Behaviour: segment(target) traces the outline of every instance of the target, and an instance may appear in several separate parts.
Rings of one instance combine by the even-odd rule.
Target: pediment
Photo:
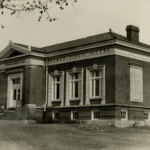
[[[13,53],[11,53],[6,57],[8,58],[17,56],[25,54],[23,53],[22,53],[13,49],[11,49],[9,50]]]
[[[0,58],[3,59],[14,57],[19,56],[26,54],[29,54],[29,50],[26,48],[18,46],[14,44],[10,45],[8,45],[0,54]]]

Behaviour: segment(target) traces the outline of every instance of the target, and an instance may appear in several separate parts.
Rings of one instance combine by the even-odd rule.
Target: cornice
[[[23,59],[17,60],[6,62],[4,62],[4,63],[0,65],[0,70],[4,70],[9,68],[13,68],[23,66],[38,66],[38,65],[46,67],[45,66],[45,61],[43,60],[38,59],[34,58],[25,58]]]
[[[131,43],[126,42],[124,41],[118,40],[117,39],[115,44],[122,45],[123,46],[132,48],[138,50],[150,53],[150,48],[145,47]]]
[[[8,45],[5,49],[1,52],[0,57],[6,53],[11,48],[13,48],[20,51],[24,53],[22,55],[9,58],[5,58],[0,60],[0,62],[18,58],[21,58],[27,56],[35,56],[43,58],[49,57],[49,65],[59,64],[60,62],[64,63],[68,62],[81,60],[85,59],[89,59],[91,58],[107,56],[116,54],[121,55],[128,56],[129,53],[124,51],[124,52],[113,50],[115,48],[107,48],[107,46],[114,45],[119,45],[124,47],[131,48],[137,50],[137,53],[133,52],[136,57],[136,59],[142,58],[142,60],[143,60],[145,56],[141,54],[138,54],[138,50],[139,51],[147,53],[150,53],[150,48],[145,47],[138,45],[115,39],[116,40],[104,41],[106,42],[97,43],[90,45],[83,46],[81,47],[77,47],[69,49],[52,52],[51,52],[48,54],[44,54],[36,52],[29,51],[28,48],[26,48],[13,44]],[[103,50],[94,50],[97,48],[101,48]],[[148,57],[147,56],[146,61],[150,62]],[[42,65],[45,65],[45,63],[42,63]],[[90,52],[85,52],[87,50]],[[133,54],[132,51],[131,53]],[[77,54],[74,53],[79,53]]]
[[[116,48],[114,48],[114,54],[117,55],[118,55],[130,58],[139,60],[147,62],[150,62],[150,57],[145,55],[142,55],[140,54],[127,51]]]
[[[108,46],[116,43],[116,40],[110,40],[112,41],[108,41],[100,43],[93,44],[80,47],[67,49],[68,50],[62,50],[54,52],[50,52],[49,54],[46,54],[46,57],[50,57],[48,58],[61,55],[75,53],[75,52],[79,52],[91,49],[95,48],[100,47]]]
[[[30,55],[41,57],[45,58],[46,56],[46,54],[45,54],[34,52],[31,51]]]
[[[55,58],[49,59],[49,65],[53,65],[62,63],[66,63],[69,62],[82,60],[87,59],[93,58],[106,56],[110,55],[114,55],[114,50],[113,48],[110,48],[106,49],[96,50],[88,52],[83,52],[79,54],[73,54],[69,56],[62,56]]]
[[[80,47],[70,49],[57,51],[55,52],[51,52],[48,54],[46,54],[46,57],[50,57],[49,58],[61,55],[69,54],[77,52],[79,52],[95,48],[107,46],[113,45],[117,44],[115,45],[120,45],[122,46],[131,48],[145,52],[150,53],[150,48],[145,47],[131,43],[128,43],[128,42],[115,39],[115,40],[108,41],[94,44],[90,45],[83,46],[79,48]]]
[[[23,72],[23,69],[14,69],[16,70],[12,70],[6,71],[6,74],[10,74],[19,73]]]

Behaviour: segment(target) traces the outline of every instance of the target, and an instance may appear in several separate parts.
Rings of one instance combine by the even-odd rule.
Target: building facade
[[[127,36],[125,37],[115,33],[110,30],[109,32],[77,40],[41,48],[38,48],[20,44],[14,43],[10,41],[9,45],[0,53],[0,98],[1,114],[0,119],[1,121],[8,120],[24,120],[28,122],[74,122],[78,121],[83,122],[101,124],[112,124],[119,127],[133,126],[134,124],[145,125],[150,125],[150,53],[150,46],[142,43],[139,40],[139,28],[131,25],[126,27]]]

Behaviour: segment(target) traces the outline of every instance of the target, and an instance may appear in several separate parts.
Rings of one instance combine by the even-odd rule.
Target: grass
[[[99,126],[79,128],[79,125],[72,124],[34,124],[30,125],[0,125],[0,150],[150,150],[150,127],[128,128],[119,128],[107,126],[108,127]]]

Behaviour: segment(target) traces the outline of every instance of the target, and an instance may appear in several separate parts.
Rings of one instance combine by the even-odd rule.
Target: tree
[[[49,21],[51,22],[56,20],[56,18],[51,17],[49,13],[50,7],[48,7],[52,4],[54,4],[58,5],[61,10],[63,10],[67,5],[68,7],[69,3],[73,4],[73,3],[78,1],[76,0],[33,0],[27,1],[27,0],[20,2],[19,3],[19,4],[14,1],[16,0],[0,0],[0,11],[1,15],[3,15],[5,14],[5,10],[9,10],[10,11],[10,15],[17,15],[19,17],[21,13],[29,12],[33,12],[37,10],[39,11],[39,15],[38,20],[39,21],[42,19],[43,15],[46,15],[48,20]],[[2,24],[0,24],[1,28],[4,28],[4,25]]]

